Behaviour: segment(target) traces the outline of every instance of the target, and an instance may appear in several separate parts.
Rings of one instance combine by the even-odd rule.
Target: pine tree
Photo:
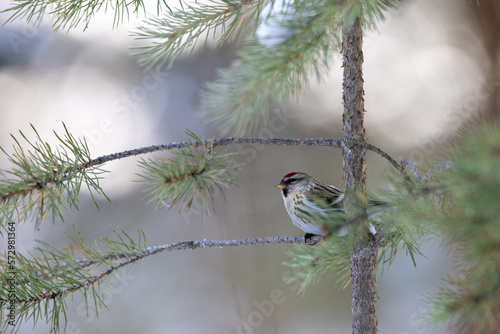
[[[145,233],[139,230],[136,237],[116,229],[116,239],[92,244],[86,243],[76,229],[68,237],[72,247],[61,250],[41,242],[36,256],[21,256],[10,244],[2,260],[1,292],[2,332],[14,328],[27,319],[45,319],[56,332],[65,328],[66,298],[79,291],[88,305],[91,296],[98,309],[103,306],[102,289],[110,275],[118,269],[160,252],[187,249],[277,243],[295,243],[287,265],[297,269],[288,278],[288,282],[299,282],[301,293],[327,273],[340,273],[340,286],[352,285],[353,333],[377,333],[376,298],[376,270],[381,263],[391,263],[397,251],[402,248],[415,260],[421,237],[436,232],[456,251],[461,261],[461,275],[448,279],[449,286],[430,298],[429,322],[450,323],[478,333],[496,333],[499,329],[500,265],[498,253],[500,223],[496,207],[499,201],[500,139],[498,127],[485,125],[464,130],[463,140],[450,151],[450,162],[435,164],[422,178],[409,161],[397,162],[383,151],[367,143],[364,126],[362,32],[374,28],[388,10],[401,2],[396,0],[323,1],[257,1],[214,0],[208,3],[181,3],[181,10],[172,10],[164,3],[158,2],[159,16],[146,19],[134,34],[138,38],[152,40],[142,51],[141,63],[147,67],[169,67],[181,53],[209,35],[214,35],[217,45],[236,40],[241,46],[238,57],[205,91],[203,108],[205,116],[228,133],[239,135],[253,132],[266,123],[269,106],[279,105],[307,90],[311,79],[321,80],[326,76],[336,53],[342,52],[344,73],[343,92],[343,139],[280,139],[237,137],[203,139],[190,132],[191,141],[147,147],[93,158],[84,139],[76,139],[66,127],[63,136],[55,133],[60,145],[53,148],[37,135],[36,143],[29,141],[26,135],[14,136],[14,153],[3,150],[13,167],[0,175],[0,220],[3,236],[8,239],[15,230],[14,222],[37,218],[36,228],[42,228],[42,221],[62,219],[64,210],[78,209],[80,189],[85,186],[93,196],[106,196],[99,183],[105,172],[103,166],[110,161],[157,151],[170,151],[169,159],[140,160],[142,182],[149,186],[147,201],[162,207],[189,210],[194,198],[199,197],[206,213],[214,211],[214,194],[234,184],[238,171],[232,160],[231,146],[249,143],[264,145],[314,145],[340,148],[343,156],[346,221],[350,232],[344,237],[332,236],[314,246],[305,245],[303,237],[269,237],[256,239],[187,241],[147,247]],[[131,2],[19,0],[7,11],[12,13],[10,20],[23,18],[36,25],[49,13],[54,19],[54,29],[71,29],[91,21],[93,12],[113,8],[116,25],[130,12],[138,12],[145,6],[141,0]],[[398,170],[392,181],[392,190],[377,194],[377,199],[388,208],[371,221],[379,232],[375,235],[368,234],[368,226],[365,154],[368,149],[379,154]],[[278,27],[271,39],[265,30]],[[95,268],[108,268],[96,275]]]

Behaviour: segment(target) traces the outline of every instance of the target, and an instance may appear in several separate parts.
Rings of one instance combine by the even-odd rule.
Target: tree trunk
[[[342,36],[343,50],[343,102],[344,106],[343,121],[344,134],[342,144],[343,168],[346,194],[344,200],[346,215],[346,220],[350,226],[350,231],[354,236],[354,245],[351,255],[352,308],[353,320],[353,334],[370,333],[377,333],[376,300],[376,264],[379,242],[368,233],[368,220],[366,212],[366,141],[364,125],[364,97],[362,70],[363,59],[362,46],[362,32],[358,18],[351,27],[347,27]]]

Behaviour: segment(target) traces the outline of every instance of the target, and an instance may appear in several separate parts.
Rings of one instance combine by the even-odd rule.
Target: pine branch
[[[42,140],[35,128],[32,125],[37,141],[33,143],[21,132],[19,132],[29,149],[24,148],[15,136],[11,136],[15,140],[14,152],[11,156],[2,148],[8,159],[15,166],[9,171],[0,171],[0,196],[1,224],[11,221],[16,214],[16,220],[25,220],[33,216],[37,221],[36,228],[50,214],[53,220],[57,217],[63,219],[63,208],[71,209],[78,208],[79,202],[78,197],[82,183],[86,185],[93,198],[93,193],[101,194],[107,198],[99,185],[100,175],[106,171],[94,166],[83,166],[83,162],[90,160],[90,153],[85,140],[78,140],[64,127],[65,133],[62,137],[54,132],[60,144],[54,148]]]
[[[246,239],[222,240],[208,240],[188,241],[184,241],[152,247],[149,247],[147,256],[160,252],[167,251],[186,250],[190,249],[192,250],[200,248],[209,248],[220,247],[218,248],[257,245],[280,244],[301,244],[305,243],[304,237],[295,237],[277,236],[275,237],[266,237]],[[319,241],[321,237],[315,237],[314,241]]]
[[[262,1],[256,0],[212,0],[207,3],[195,2],[191,4],[181,1],[182,9],[166,13],[161,17],[157,17],[145,20],[133,35],[138,39],[153,40],[153,45],[142,47],[142,64],[151,67],[155,66],[160,67],[165,65],[170,68],[175,58],[188,48],[193,49],[198,40],[205,38],[205,44],[209,34],[217,37],[217,46],[230,39],[234,39],[245,27],[248,23],[253,22],[260,9]],[[220,36],[216,35],[220,30]]]
[[[202,214],[209,214],[215,210],[214,201],[216,188],[223,194],[223,189],[234,184],[234,174],[238,172],[238,167],[242,165],[230,160],[237,153],[228,153],[224,151],[220,153],[214,152],[213,140],[207,143],[192,133],[188,133],[194,141],[202,144],[195,148],[193,142],[182,150],[172,152],[169,159],[154,159],[142,160],[139,164],[143,171],[139,174],[142,182],[150,186],[147,197],[148,203],[156,203],[156,208],[165,207],[170,208],[178,203],[183,203],[182,211],[187,212],[191,206],[195,197],[199,196],[202,206]],[[209,200],[212,200],[212,205],[210,210]]]
[[[484,121],[477,125],[466,127],[462,132],[463,137],[450,151],[450,158],[454,163],[440,163],[432,169],[435,188],[439,189],[440,195],[441,210],[434,210],[432,217],[424,217],[441,235],[445,246],[453,250],[457,258],[458,273],[450,276],[444,281],[445,285],[438,293],[428,296],[429,310],[425,320],[432,325],[454,325],[461,331],[469,333],[500,333],[500,217],[498,207],[500,200],[500,128],[498,124]],[[413,219],[422,221],[422,216],[419,211]]]
[[[78,208],[78,199],[82,183],[86,185],[96,204],[93,193],[105,195],[99,184],[100,174],[106,172],[100,168],[104,163],[123,158],[160,151],[175,150],[169,159],[154,159],[142,160],[139,165],[145,170],[141,177],[144,182],[150,185],[150,192],[147,197],[149,202],[155,202],[158,207],[170,207],[179,202],[183,203],[184,210],[188,209],[196,195],[201,195],[204,213],[210,214],[209,198],[213,199],[213,195],[216,188],[220,190],[234,183],[234,178],[230,172],[234,172],[239,165],[231,161],[232,153],[214,151],[215,147],[236,144],[303,146],[340,147],[340,139],[316,138],[297,139],[279,138],[252,138],[230,137],[204,140],[188,132],[192,139],[191,141],[145,147],[111,154],[92,159],[85,140],[79,140],[73,137],[66,128],[64,138],[55,133],[60,145],[54,148],[43,141],[33,127],[37,140],[34,144],[22,133],[20,134],[30,148],[25,149],[15,137],[14,155],[9,155],[2,149],[14,166],[12,171],[0,172],[0,204],[1,222],[6,223],[13,220],[23,221],[30,217],[37,218],[36,228],[51,212],[53,221],[57,217],[62,218],[63,208]],[[372,145],[367,145],[367,148],[382,156],[398,169],[411,185],[411,180],[402,167],[386,153]]]
[[[404,159],[400,164],[387,153],[376,147],[368,143],[366,143],[366,147],[368,150],[380,155],[381,156],[387,160],[403,177],[406,184],[407,188],[412,186],[413,182],[411,178],[406,172],[404,166],[405,168],[404,162],[407,159]]]
[[[51,329],[55,332],[59,332],[61,328],[60,322],[62,313],[65,321],[67,308],[66,301],[68,297],[74,297],[76,292],[81,292],[87,309],[90,301],[89,294],[93,296],[96,312],[105,306],[102,285],[105,280],[120,269],[135,263],[147,257],[161,252],[205,248],[277,244],[283,243],[292,244],[305,243],[305,237],[286,237],[282,236],[235,240],[208,240],[184,241],[148,247],[145,247],[145,235],[139,228],[139,237],[136,242],[123,231],[115,232],[119,240],[104,239],[106,251],[102,251],[98,245],[86,245],[80,233],[75,228],[75,237],[70,237],[72,247],[61,250],[54,249],[51,245],[41,242],[41,246],[36,247],[36,251],[40,254],[38,258],[32,255],[26,257],[20,253],[16,253],[16,265],[14,269],[9,265],[8,270],[6,258],[0,260],[0,282],[10,287],[8,294],[6,289],[0,289],[0,314],[7,305],[14,305],[16,317],[16,327],[28,318],[33,318],[35,323],[42,317],[51,325]],[[1,332],[7,329],[8,322],[4,321],[0,327]]]
[[[298,0],[283,3],[284,11],[275,17],[259,17],[258,28],[268,21],[274,21],[276,26],[269,27],[269,39],[285,40],[274,45],[253,36],[246,39],[243,48],[239,51],[238,58],[229,68],[219,71],[219,79],[207,85],[207,89],[203,101],[203,109],[210,122],[217,123],[222,131],[239,134],[252,133],[261,125],[265,126],[268,120],[269,106],[276,106],[284,103],[294,96],[299,96],[309,88],[311,78],[321,82],[328,74],[331,64],[341,50],[341,38],[340,33],[345,26],[351,26],[357,17],[364,29],[374,28],[377,22],[384,19],[384,12],[398,4],[401,0],[323,1]],[[287,31],[284,37],[274,36],[283,30]]]
[[[340,49],[340,43],[338,35],[340,21],[332,18],[339,18],[337,4],[331,1],[306,4],[300,1],[295,1],[296,6],[312,6],[311,11],[316,13],[305,26],[301,27],[300,33],[289,38],[277,48],[271,50],[259,44],[253,36],[246,39],[244,46],[238,53],[238,59],[228,68],[219,71],[219,79],[208,84],[202,100],[202,110],[209,121],[218,124],[221,130],[226,133],[232,132],[237,134],[252,133],[261,125],[266,126],[269,107],[282,104],[294,96],[298,96],[308,89],[312,73],[319,82],[329,73],[329,63]],[[314,11],[319,6],[321,10]]]
[[[67,0],[63,1],[55,0],[17,0],[13,6],[2,11],[2,13],[13,12],[6,22],[10,22],[16,20],[25,18],[28,23],[32,23],[36,26],[40,24],[46,15],[51,15],[53,19],[53,27],[55,31],[62,29],[69,30],[75,28],[82,23],[86,29],[96,13],[102,10],[105,12],[110,8],[114,13],[113,27],[116,27],[124,21],[132,13],[138,15],[140,11],[145,12],[145,8],[143,0],[79,0]],[[158,0],[157,7],[158,11],[164,6],[169,9],[165,0]]]
[[[74,259],[77,266],[68,264],[64,261],[57,261],[59,269],[71,268],[71,270],[88,268],[88,267],[100,265],[107,262],[125,259],[125,264],[120,266],[131,264],[152,255],[163,252],[185,250],[193,250],[203,248],[213,248],[217,247],[221,248],[232,247],[258,245],[281,244],[304,244],[310,248],[310,244],[305,242],[305,237],[296,237],[276,236],[274,237],[266,237],[246,239],[218,240],[194,240],[183,241],[147,247],[140,253],[133,254],[120,251],[116,252],[112,252],[106,255],[91,256],[89,252],[84,259]],[[312,236],[310,240],[317,243],[323,239],[319,236]],[[120,268],[114,266],[104,275],[99,275],[101,278]],[[108,246],[116,245],[116,242],[107,239]],[[44,275],[44,278],[52,278],[56,275]],[[26,281],[18,283],[28,283]],[[93,260],[88,258],[94,257]],[[74,245],[75,240],[72,239]],[[143,235],[142,231],[139,232]],[[2,302],[0,297],[0,303]]]
[[[97,166],[112,161],[133,156],[151,153],[155,152],[187,148],[188,147],[199,147],[205,145],[210,145],[214,147],[231,145],[234,144],[250,144],[272,146],[317,146],[340,147],[340,140],[336,139],[321,138],[301,139],[279,138],[267,138],[245,137],[225,137],[223,138],[207,139],[203,141],[174,142],[169,144],[155,145],[116,153],[99,157],[89,161],[82,166],[83,167]]]

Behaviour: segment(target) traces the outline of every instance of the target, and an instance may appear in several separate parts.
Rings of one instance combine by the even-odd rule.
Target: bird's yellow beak
[[[279,183],[281,184],[276,185],[276,187],[281,189],[285,188],[285,185],[283,183]]]

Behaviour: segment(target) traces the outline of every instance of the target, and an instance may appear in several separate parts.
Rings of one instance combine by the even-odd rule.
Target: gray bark
[[[344,106],[343,121],[344,134],[341,145],[343,160],[343,169],[346,195],[344,200],[347,221],[352,226],[351,230],[356,236],[351,256],[352,310],[353,318],[353,334],[377,333],[376,298],[376,263],[379,243],[376,237],[369,235],[368,230],[368,220],[366,212],[366,151],[367,147],[364,124],[364,96],[362,70],[363,59],[362,46],[362,32],[358,18],[352,26],[345,30],[342,37],[343,49],[343,102]]]

